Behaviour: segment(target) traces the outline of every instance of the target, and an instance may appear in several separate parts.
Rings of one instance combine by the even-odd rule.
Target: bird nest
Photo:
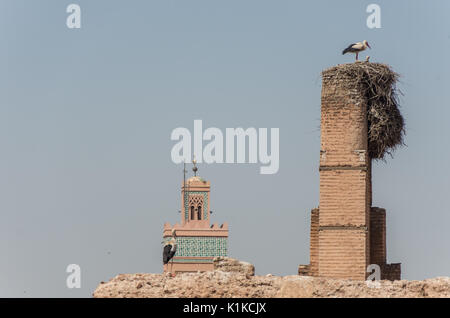
[[[322,74],[323,78],[327,78],[340,79],[345,78],[350,87],[356,88],[361,95],[366,99],[367,103],[368,137],[368,150],[370,158],[377,159],[384,159],[386,154],[392,155],[394,150],[398,147],[404,144],[405,126],[403,117],[399,109],[399,103],[398,94],[401,92],[395,87],[398,81],[399,75],[393,71],[388,65],[379,63],[357,62],[356,63],[344,64],[325,70]]]

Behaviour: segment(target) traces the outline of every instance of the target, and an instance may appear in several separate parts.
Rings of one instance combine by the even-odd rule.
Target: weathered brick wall
[[[395,263],[391,264],[384,264],[380,266],[381,268],[381,280],[390,280],[392,281],[401,279],[401,264],[399,263]]]
[[[314,276],[312,275],[311,275],[310,270],[310,265],[299,265],[298,270],[298,275],[304,276]]]
[[[367,105],[365,97],[361,93],[353,84],[355,81],[350,77],[341,74],[338,76],[331,76],[323,75],[323,79],[321,103],[321,154],[320,166],[367,166],[368,159],[365,153],[362,161],[359,151],[367,151],[368,146],[367,133]]]
[[[370,159],[367,155],[367,106],[366,99],[353,84],[354,80],[346,75],[330,76],[324,74],[323,79],[321,107],[321,144],[320,167],[319,264],[319,276],[325,277],[359,279],[366,279],[366,268],[370,260],[370,239],[369,234],[370,218],[370,172],[369,163]]]
[[[319,276],[324,277],[363,280],[366,278],[366,244],[368,232],[363,228],[337,227],[335,228],[323,229],[319,230],[319,240],[320,244],[319,255]]]
[[[372,161],[370,158],[367,163],[367,203],[369,208],[373,207],[372,206]]]
[[[332,170],[324,170],[321,166],[320,177],[320,226],[342,226],[346,225],[361,226],[367,226],[367,204],[366,200],[367,196],[366,186],[367,182],[367,172],[363,170],[345,170],[344,167],[339,168],[337,167]]]
[[[319,246],[319,209],[317,208],[311,210],[311,214],[310,243],[310,257],[309,276],[318,276],[318,268]]]
[[[385,209],[374,207],[372,206],[370,216],[370,264],[376,264],[381,265],[386,263],[386,213]]]

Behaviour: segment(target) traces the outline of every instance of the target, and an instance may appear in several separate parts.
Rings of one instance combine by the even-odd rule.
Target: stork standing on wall
[[[172,272],[173,262],[173,258],[176,252],[177,247],[176,238],[176,230],[172,228],[172,238],[164,243],[163,254],[163,265],[167,265],[171,259],[172,261],[170,272]]]
[[[356,55],[356,62],[358,59],[358,54],[363,51],[367,49],[367,48],[371,49],[370,45],[369,44],[365,39],[363,42],[359,42],[349,45],[342,53],[343,55],[347,53],[355,53]]]

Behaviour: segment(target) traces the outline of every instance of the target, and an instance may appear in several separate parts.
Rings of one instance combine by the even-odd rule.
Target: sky
[[[175,143],[170,137],[174,128],[183,127],[193,131],[194,120],[201,119],[205,128],[279,128],[279,171],[275,174],[259,174],[260,164],[199,164],[199,175],[211,182],[212,222],[230,224],[229,256],[255,264],[257,274],[295,275],[299,264],[309,264],[309,213],[319,202],[320,107],[321,71],[336,64],[353,62],[354,56],[340,54],[348,44],[367,39],[371,45],[371,61],[386,63],[401,75],[401,110],[406,122],[406,145],[384,162],[375,162],[373,170],[373,205],[387,209],[387,244],[388,262],[402,262],[402,278],[414,280],[450,275],[450,209],[447,202],[450,188],[449,107],[450,1],[312,1],[236,0],[218,1],[196,0],[119,0],[38,0],[0,0],[0,297],[90,297],[98,284],[122,273],[158,273],[162,271],[162,229],[165,222],[174,223],[180,221],[182,166],[171,160],[171,150]],[[81,6],[81,29],[68,29],[66,8],[71,2]],[[373,2],[381,7],[381,29],[368,29],[366,7]],[[68,264],[78,264],[81,269],[81,288],[67,288]]]

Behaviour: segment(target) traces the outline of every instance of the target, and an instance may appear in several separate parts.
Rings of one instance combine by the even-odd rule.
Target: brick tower
[[[321,101],[321,143],[319,172],[320,176],[320,189],[319,208],[311,210],[310,255],[310,265],[299,265],[299,274],[313,276],[348,279],[363,280],[369,275],[366,271],[368,264],[378,264],[381,269],[381,279],[400,279],[400,264],[386,264],[386,214],[384,209],[371,207],[372,201],[371,174],[371,159],[368,154],[368,138],[367,99],[357,87],[353,78],[345,73],[326,72],[322,74],[323,81]]]
[[[172,230],[175,229],[176,233],[177,250],[173,259],[169,264],[164,266],[164,271],[181,272],[192,272],[214,270],[213,261],[214,257],[223,256],[227,256],[228,225],[225,223],[221,225],[216,224],[210,225],[210,182],[205,180],[200,177],[195,175],[187,180],[183,182],[181,189],[181,224],[176,224],[172,227],[170,223],[164,223],[163,240],[169,240],[172,236]],[[196,175],[197,169],[194,160],[194,171]]]

